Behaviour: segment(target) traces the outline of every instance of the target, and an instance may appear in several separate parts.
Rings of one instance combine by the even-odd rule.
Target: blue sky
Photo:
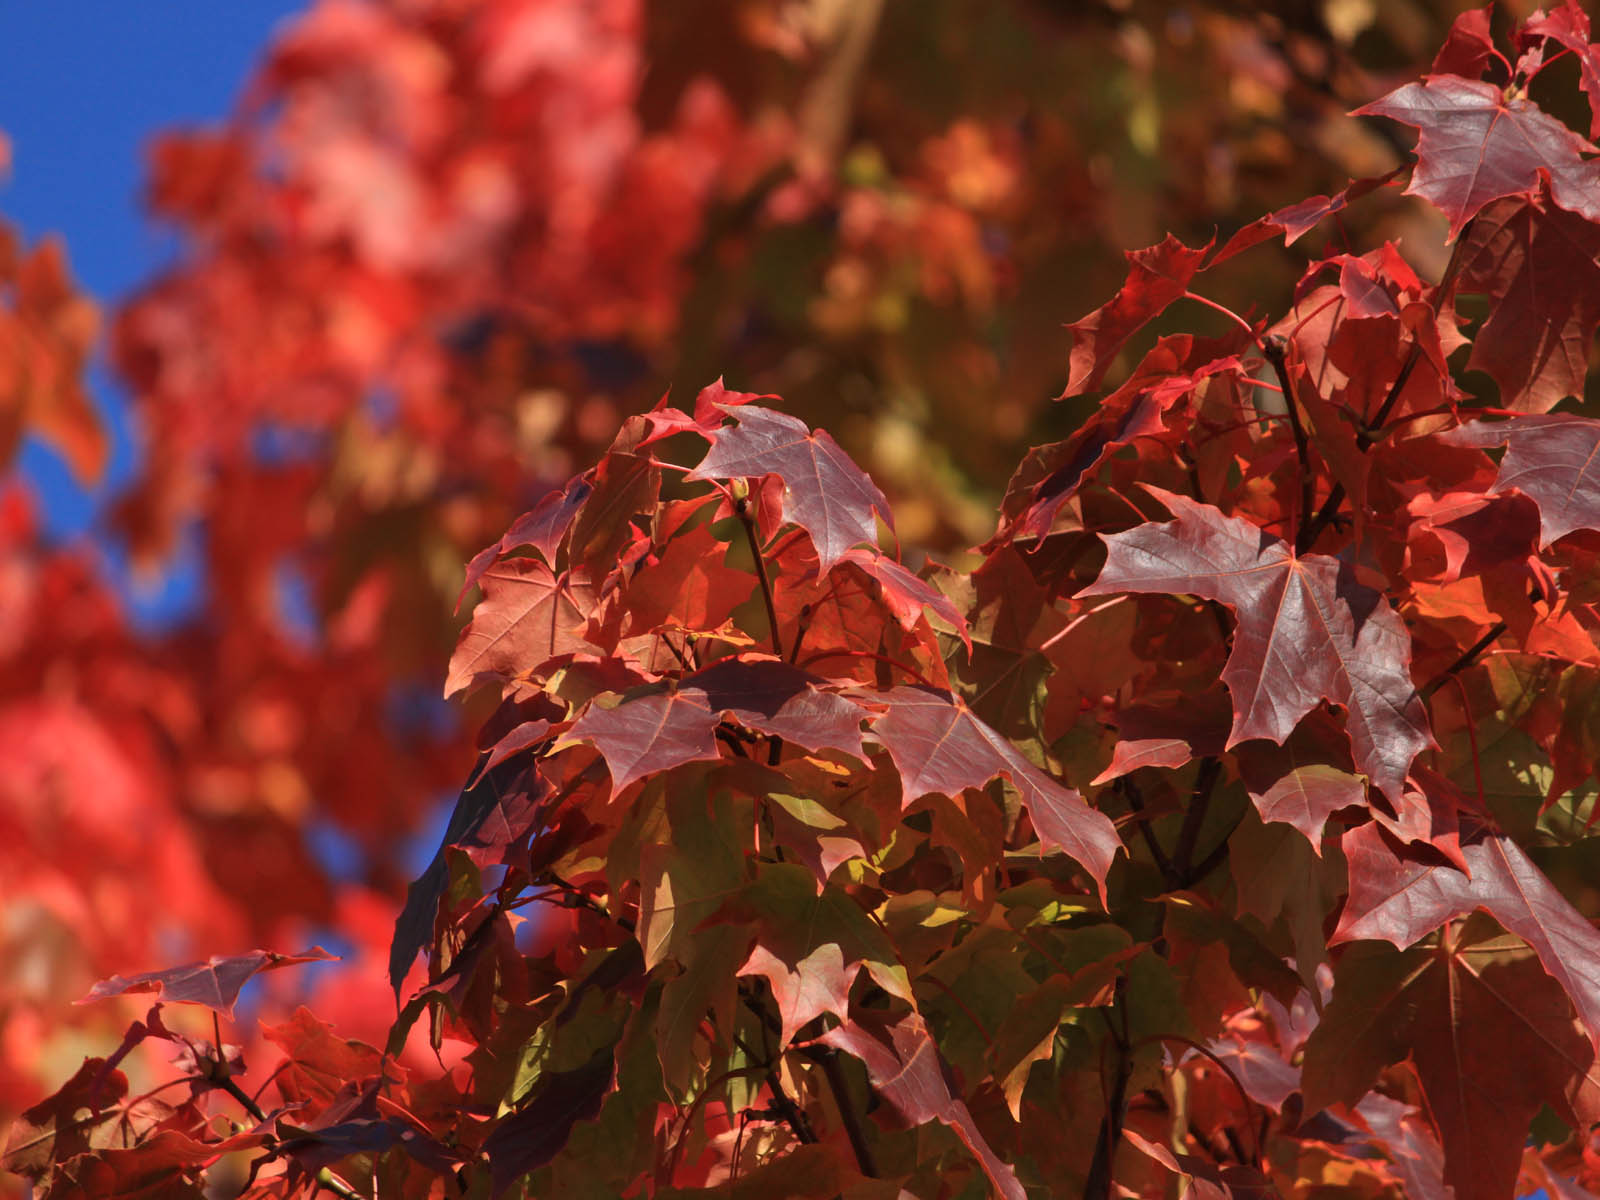
[[[108,308],[158,269],[173,251],[172,235],[145,217],[141,205],[146,141],[164,127],[213,123],[228,113],[278,24],[307,5],[301,0],[0,0],[0,126],[11,142],[12,170],[0,186],[0,215],[20,227],[29,241],[49,232],[63,234],[79,284]],[[26,447],[20,467],[39,491],[44,531],[53,538],[74,538],[90,530],[105,499],[134,473],[136,456],[121,397],[105,370],[96,368],[91,383],[116,437],[108,484],[89,496],[76,487],[52,452],[38,444]],[[139,587],[126,578],[113,547],[108,552],[109,565],[127,586],[135,617],[159,625],[191,609],[203,587],[203,565],[192,543],[162,585]]]

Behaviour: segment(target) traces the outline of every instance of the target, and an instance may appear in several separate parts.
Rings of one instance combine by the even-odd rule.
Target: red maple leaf
[[[688,478],[725,480],[776,475],[783,483],[783,518],[807,530],[815,545],[821,570],[825,573],[854,545],[877,543],[875,513],[892,527],[890,506],[881,491],[824,430],[813,431],[800,419],[756,406],[722,408],[737,424],[717,430],[712,448]]]
[[[1406,193],[1422,195],[1447,215],[1451,239],[1488,204],[1503,197],[1537,195],[1542,177],[1547,177],[1556,204],[1591,221],[1600,221],[1600,164],[1587,158],[1596,148],[1527,99],[1509,98],[1494,84],[1444,74],[1410,83],[1354,111],[1356,115],[1386,116],[1418,128],[1417,166]]]
[[[1325,699],[1344,706],[1357,766],[1386,794],[1398,798],[1414,756],[1432,743],[1425,709],[1409,676],[1410,636],[1384,596],[1356,579],[1346,564],[1325,555],[1296,556],[1291,546],[1247,521],[1225,516],[1217,509],[1151,486],[1146,488],[1178,518],[1107,536],[1108,560],[1098,579],[1081,596],[1133,591],[1196,595],[1226,604],[1237,617],[1234,645],[1222,674],[1236,714],[1227,745],[1258,736],[1282,743],[1303,717]]]
[[[1576,529],[1600,529],[1600,420],[1568,414],[1540,414],[1515,417],[1504,422],[1472,422],[1440,436],[1446,443],[1479,447],[1506,446],[1492,492],[1516,490],[1532,499],[1539,509],[1541,549]]]

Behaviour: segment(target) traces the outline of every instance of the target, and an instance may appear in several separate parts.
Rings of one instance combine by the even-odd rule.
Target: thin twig
[[[1475,663],[1485,650],[1507,631],[1508,626],[1505,621],[1499,621],[1475,643],[1465,651],[1438,676],[1423,688],[1419,694],[1425,702],[1441,687],[1452,678]]]
[[[1132,1066],[1127,1028],[1125,1000],[1126,976],[1117,978],[1113,1006],[1120,1011],[1123,1029],[1120,1035],[1103,1008],[1099,1010],[1105,1018],[1112,1043],[1117,1049],[1117,1064],[1112,1086],[1105,1095],[1106,1110],[1084,1191],[1084,1200],[1111,1200],[1116,1150],[1121,1140],[1126,1104],[1126,1089]],[[1102,1054],[1101,1083],[1104,1088],[1104,1058]]]
[[[1414,333],[1407,356],[1376,413],[1356,434],[1357,448],[1365,454],[1379,439],[1384,425],[1393,412],[1410,378],[1423,356],[1423,342]],[[1345,485],[1336,483],[1312,521],[1303,531],[1303,544],[1297,539],[1297,552],[1303,553],[1314,545],[1317,538],[1335,518],[1346,495]],[[1473,223],[1469,221],[1458,237],[1444,275],[1434,290],[1433,307],[1436,315],[1451,296],[1464,262],[1463,250]]]
[[[1299,530],[1294,540],[1297,553],[1303,552],[1307,544],[1306,535],[1313,521],[1314,477],[1311,464],[1308,438],[1298,410],[1298,402],[1287,364],[1288,341],[1280,335],[1271,335],[1261,341],[1263,353],[1278,378],[1294,442],[1299,467],[1300,483],[1300,502],[1297,518]]]
[[[869,1178],[879,1178],[878,1168],[864,1129],[851,1101],[847,1082],[839,1064],[837,1051],[830,1051],[819,1057],[824,1075],[834,1096],[835,1102],[862,1175]]]
[[[1127,800],[1130,807],[1138,817],[1136,823],[1148,849],[1169,889],[1176,890],[1183,886],[1182,877],[1163,848],[1156,839],[1147,816],[1141,793],[1130,776],[1124,776],[1117,779],[1113,785]]]
[[[759,540],[759,536],[754,519],[750,514],[748,498],[742,496],[735,501],[734,508],[747,536],[770,625],[770,636],[775,656],[781,659],[785,657],[772,588]]]
[[[1183,886],[1188,886],[1195,881],[1192,866],[1198,837],[1205,820],[1214,787],[1221,773],[1221,759],[1213,755],[1203,759],[1199,768],[1193,793],[1185,815],[1174,857],[1174,864],[1183,881]]]

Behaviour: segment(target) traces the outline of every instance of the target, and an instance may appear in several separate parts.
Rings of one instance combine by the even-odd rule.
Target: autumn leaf
[[[1313,229],[1324,219],[1344,211],[1352,202],[1389,183],[1398,173],[1398,169],[1384,175],[1353,180],[1346,188],[1332,195],[1317,195],[1279,209],[1241,228],[1230,238],[1205,267],[1208,271],[1248,249],[1275,236],[1283,235],[1285,245],[1291,245]]]
[[[1097,387],[1127,339],[1184,295],[1211,246],[1191,248],[1169,234],[1162,242],[1142,250],[1124,253],[1130,268],[1125,282],[1113,300],[1067,326],[1073,340],[1068,381],[1063,397],[1075,396]]]
[[[205,961],[130,976],[114,975],[95,984],[82,1003],[128,993],[155,992],[163,1003],[185,1003],[201,1005],[231,1018],[234,1004],[243,985],[260,972],[310,962],[337,961],[337,957],[317,946],[295,956],[260,949],[243,955],[211,958]]]
[[[1383,595],[1357,580],[1345,563],[1323,555],[1296,556],[1289,545],[1246,521],[1225,516],[1215,508],[1147,485],[1147,489],[1176,515],[1176,520],[1106,536],[1108,559],[1099,577],[1081,596],[1131,591],[1195,595],[1226,604],[1236,617],[1234,645],[1222,674],[1232,697],[1234,720],[1228,746],[1256,736],[1283,743],[1298,722],[1324,698],[1344,706],[1356,764],[1387,795],[1398,797],[1414,756],[1432,742],[1423,705],[1409,677],[1410,637]]]
[[[639,692],[609,708],[592,704],[564,736],[564,742],[588,741],[600,751],[611,771],[613,791],[619,791],[638,778],[688,762],[720,757],[715,730],[726,715],[755,731],[815,749],[830,748],[860,756],[863,750],[859,726],[864,714],[849,698],[818,688],[819,681],[800,670],[775,661],[728,659],[684,678],[677,686]]]
[[[1105,896],[1105,877],[1121,844],[1111,820],[1088,806],[1077,792],[1056,782],[1026,759],[1009,742],[980,721],[960,699],[925,688],[901,686],[882,693],[863,693],[863,698],[886,709],[872,724],[871,737],[888,751],[900,775],[905,805],[932,791],[955,797],[968,787],[981,787],[998,776],[1005,776],[1018,791],[1045,846],[1059,848],[1087,869]]]
[[[1407,951],[1369,942],[1348,949],[1336,968],[1332,999],[1306,1046],[1303,1078],[1308,1112],[1338,1101],[1353,1105],[1375,1082],[1380,1069],[1411,1054],[1443,1143],[1446,1178],[1461,1200],[1487,1200],[1513,1192],[1527,1125],[1542,1104],[1550,1103],[1569,1120],[1585,1124],[1600,1117],[1600,1082],[1587,1078],[1594,1054],[1574,1025],[1563,992],[1520,947],[1508,946],[1490,930]]]
[[[573,478],[563,490],[549,492],[533,510],[520,516],[499,540],[478,553],[468,564],[464,583],[456,601],[457,613],[466,596],[498,558],[521,546],[531,546],[539,552],[547,565],[553,569],[556,565],[558,548],[567,530],[593,491],[592,485],[581,475]]]
[[[846,551],[841,558],[866,574],[878,584],[882,596],[903,628],[912,629],[927,610],[954,629],[970,653],[971,638],[966,619],[949,599],[902,565],[875,549],[857,548]]]
[[[880,1036],[855,1021],[824,1033],[820,1040],[862,1060],[875,1086],[904,1119],[916,1126],[935,1119],[948,1126],[978,1160],[994,1191],[1008,1200],[1022,1200],[1026,1193],[1011,1167],[997,1156],[979,1131],[965,1103],[951,1093],[940,1064],[938,1050],[921,1017],[912,1012],[893,1024],[885,1022]]]
[[[1562,4],[1547,10],[1539,9],[1523,23],[1518,36],[1523,40],[1539,37],[1547,38],[1574,55],[1579,65],[1581,87],[1587,96],[1591,112],[1590,138],[1600,137],[1600,46],[1591,43],[1590,17],[1576,0],[1565,0]],[[1546,54],[1551,61],[1555,58],[1547,47]]]
[[[548,660],[578,650],[596,650],[581,634],[593,605],[593,591],[586,577],[566,571],[557,576],[543,560],[535,558],[503,559],[480,576],[483,595],[453,654],[445,687],[446,698],[486,676],[504,678],[537,668]]]
[[[781,1016],[780,1046],[787,1046],[799,1029],[824,1012],[849,1021],[849,989],[863,967],[880,988],[904,1001],[912,1001],[910,983],[885,933],[849,894],[830,884],[819,889],[810,871],[796,863],[763,864],[754,880],[726,901],[713,920],[755,923],[755,940],[738,975],[759,975],[767,979]]]
[[[1541,549],[1578,529],[1600,529],[1600,420],[1562,413],[1518,416],[1503,422],[1472,421],[1440,436],[1448,444],[1481,447],[1507,446],[1491,491],[1498,493],[1514,489],[1530,497],[1539,508]]]
[[[1429,71],[1429,75],[1453,75],[1471,79],[1479,79],[1491,58],[1499,57],[1494,45],[1491,33],[1492,4],[1460,13],[1452,23],[1443,45],[1436,54]]]
[[[1500,200],[1480,212],[1462,245],[1459,290],[1491,297],[1489,312],[1475,333],[1468,367],[1489,373],[1500,387],[1502,406],[1522,412],[1544,413],[1566,396],[1582,396],[1593,333],[1600,314],[1600,229],[1587,220],[1550,204],[1543,194],[1532,197]]]
[[[1503,927],[1529,943],[1546,970],[1565,991],[1594,1044],[1600,1047],[1600,933],[1576,910],[1512,840],[1500,834],[1490,834],[1461,848],[1461,855],[1471,875],[1448,864],[1401,852],[1377,826],[1370,823],[1348,831],[1341,841],[1350,866],[1351,892],[1330,945],[1365,939],[1383,939],[1403,950],[1448,922],[1481,909],[1491,914]]]
[[[800,419],[757,406],[726,410],[736,425],[718,430],[713,445],[688,478],[725,480],[776,475],[783,483],[783,518],[805,529],[815,544],[821,572],[826,573],[853,546],[878,541],[874,513],[892,527],[891,508],[881,492],[825,431],[812,431]]]
[[[1600,164],[1586,157],[1595,151],[1588,142],[1526,98],[1507,99],[1501,88],[1485,82],[1444,74],[1408,84],[1354,111],[1354,115],[1385,116],[1418,128],[1417,166],[1406,193],[1422,195],[1449,218],[1449,238],[1454,239],[1471,219],[1492,201],[1511,196],[1535,197],[1542,177],[1548,177],[1555,204],[1589,221],[1600,221]]]

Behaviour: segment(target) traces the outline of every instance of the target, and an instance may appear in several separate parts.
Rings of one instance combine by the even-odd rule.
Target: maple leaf
[[[853,546],[878,541],[874,512],[893,528],[892,514],[885,496],[824,430],[811,431],[800,419],[759,406],[724,409],[737,424],[717,431],[713,445],[699,465],[687,476],[692,479],[719,480],[776,476],[783,482],[783,518],[808,531],[815,546],[821,571],[825,574]]]
[[[1459,14],[1452,23],[1443,45],[1435,56],[1428,73],[1432,75],[1453,75],[1471,79],[1478,79],[1491,58],[1500,57],[1494,46],[1491,31],[1492,4],[1481,8],[1468,10]]]
[[[1001,531],[987,544],[991,549],[1005,540],[1046,537],[1059,511],[1114,452],[1140,439],[1174,442],[1182,436],[1187,422],[1168,423],[1168,412],[1187,401],[1206,379],[1218,374],[1242,372],[1237,354],[1210,353],[1224,348],[1183,334],[1160,339],[1123,385],[1102,401],[1097,412],[1067,440],[1032,449],[1010,484],[1002,508],[1004,518]]]
[[[1341,840],[1350,868],[1350,894],[1330,945],[1362,939],[1383,939],[1403,950],[1451,920],[1482,909],[1532,947],[1546,970],[1564,989],[1594,1044],[1600,1048],[1600,932],[1578,913],[1513,840],[1498,833],[1461,847],[1460,856],[1471,874],[1447,864],[1402,853],[1379,827],[1370,823],[1348,831]]]
[[[863,699],[886,709],[871,725],[871,737],[888,751],[901,778],[905,806],[931,791],[957,797],[968,787],[981,787],[998,776],[1006,777],[1022,798],[1044,845],[1058,847],[1088,870],[1105,896],[1105,877],[1121,845],[1111,820],[1089,806],[1075,790],[1061,785],[1023,757],[1007,740],[988,727],[958,698],[926,688],[903,686],[884,692],[859,692]]]
[[[1111,301],[1066,327],[1073,337],[1068,383],[1062,397],[1076,396],[1096,387],[1126,340],[1185,294],[1211,246],[1191,249],[1170,234],[1160,243],[1142,250],[1124,252],[1130,268],[1125,283]]]
[[[1111,761],[1090,783],[1097,784],[1109,782],[1143,767],[1178,768],[1197,757],[1222,753],[1230,722],[1225,708],[1215,702],[1223,700],[1222,689],[1214,688],[1215,695],[1185,696],[1173,702],[1132,705],[1118,710],[1115,718],[1118,735]]]
[[[545,1072],[538,1094],[525,1106],[495,1126],[481,1148],[489,1163],[491,1196],[498,1197],[523,1175],[550,1161],[565,1145],[576,1123],[595,1117],[615,1083],[615,1057],[609,1046],[575,1068]]]
[[[475,555],[467,566],[465,580],[456,601],[457,613],[466,596],[498,558],[521,546],[531,546],[539,552],[548,566],[554,569],[559,546],[568,528],[594,490],[590,482],[581,474],[570,480],[565,489],[548,493],[534,509],[520,516],[500,539]]]
[[[207,960],[129,976],[115,975],[96,983],[81,1003],[129,993],[156,992],[163,1003],[185,1003],[202,1005],[230,1018],[240,990],[252,977],[263,971],[310,962],[337,961],[338,957],[317,946],[296,955],[259,950],[236,956],[211,958]]]
[[[1195,595],[1227,604],[1237,619],[1233,648],[1222,674],[1231,695],[1235,715],[1227,746],[1258,736],[1282,743],[1323,698],[1343,706],[1357,766],[1387,795],[1399,797],[1413,758],[1432,741],[1423,704],[1409,676],[1410,637],[1382,594],[1355,580],[1353,572],[1339,560],[1321,555],[1296,556],[1290,546],[1247,521],[1223,515],[1217,508],[1146,485],[1147,490],[1176,515],[1176,520],[1104,536],[1109,555],[1099,577],[1080,596],[1132,591]]]
[[[390,982],[397,996],[417,954],[430,940],[439,903],[447,883],[447,852],[450,846],[477,839],[485,826],[493,824],[497,815],[501,817],[508,839],[522,836],[532,809],[549,795],[552,789],[540,774],[519,762],[504,760],[495,763],[491,752],[459,794],[436,852],[421,875],[408,886],[405,902],[395,922],[388,962]],[[507,814],[506,807],[515,806],[517,813]]]
[[[701,631],[717,630],[737,607],[748,599],[756,585],[756,577],[748,571],[727,567],[721,561],[726,545],[716,540],[708,527],[701,525],[669,541],[662,555],[640,567],[628,580],[620,599],[628,614],[627,635],[639,635],[664,627]]]
[[[1507,446],[1491,492],[1518,490],[1533,500],[1539,509],[1541,549],[1578,529],[1600,529],[1600,420],[1568,414],[1533,414],[1498,422],[1473,421],[1439,436],[1447,444],[1480,447]]]
[[[1333,723],[1310,720],[1297,727],[1296,734],[1281,746],[1265,740],[1241,743],[1235,751],[1240,773],[1253,803],[1264,821],[1286,823],[1299,830],[1319,856],[1322,850],[1322,832],[1327,819],[1341,808],[1366,805],[1366,785],[1360,777],[1347,771],[1348,757],[1327,744],[1336,734],[1322,727]]]
[[[796,863],[763,864],[756,879],[727,900],[711,923],[732,921],[756,923],[756,938],[737,974],[766,977],[781,1015],[780,1048],[789,1044],[798,1030],[823,1013],[831,1013],[844,1022],[849,1022],[849,990],[863,966],[880,988],[904,1001],[914,1001],[909,981],[886,934],[847,892],[826,884],[819,890],[810,870]]]
[[[1247,249],[1280,234],[1284,237],[1284,245],[1291,245],[1310,231],[1325,218],[1345,210],[1350,203],[1389,183],[1399,173],[1397,169],[1384,175],[1353,180],[1342,190],[1330,196],[1318,195],[1277,210],[1241,228],[1230,238],[1205,267],[1208,271]]]
[[[949,1127],[976,1158],[995,1191],[1008,1200],[1023,1200],[1026,1194],[1013,1169],[996,1155],[977,1127],[966,1104],[952,1094],[943,1074],[938,1049],[919,1014],[910,1013],[891,1024],[885,1023],[882,1038],[858,1021],[845,1024],[823,1034],[819,1040],[853,1055],[865,1064],[870,1079],[890,1105],[915,1126],[935,1119]]]
[[[331,1103],[347,1083],[380,1074],[384,1068],[383,1056],[376,1048],[337,1035],[332,1025],[318,1020],[305,1006],[299,1006],[288,1021],[263,1028],[263,1036],[283,1051],[287,1059],[285,1066],[274,1078],[274,1085],[287,1103],[313,1099],[324,1104]]]
[[[1564,4],[1549,11],[1538,10],[1522,24],[1518,40],[1540,37],[1550,39],[1575,55],[1579,65],[1581,87],[1587,96],[1591,112],[1590,137],[1600,137],[1600,46],[1591,43],[1590,21],[1587,12],[1574,0],[1565,0]]]
[[[716,381],[700,390],[696,396],[693,416],[667,405],[665,396],[645,417],[651,428],[651,433],[641,441],[640,445],[646,445],[682,432],[693,432],[714,443],[726,419],[726,410],[760,400],[778,400],[776,395],[729,391],[720,376]]]
[[[902,627],[908,630],[914,628],[926,608],[954,629],[970,653],[972,645],[970,632],[965,618],[949,599],[902,565],[873,548],[857,548],[846,551],[841,558],[864,572],[878,584],[882,595]]]
[[[27,1175],[37,1179],[47,1174],[53,1161],[65,1161],[94,1147],[107,1145],[111,1136],[104,1127],[128,1092],[128,1078],[105,1058],[85,1058],[76,1073],[51,1095],[23,1111],[0,1140],[0,1169]]]
[[[1507,99],[1501,88],[1485,82],[1444,74],[1408,84],[1354,111],[1354,115],[1386,116],[1419,129],[1416,168],[1406,194],[1420,194],[1448,216],[1450,240],[1490,202],[1509,196],[1536,196],[1543,176],[1547,177],[1555,204],[1590,221],[1600,222],[1600,164],[1584,157],[1596,148],[1526,98]]]
[[[577,651],[595,649],[581,634],[593,606],[593,591],[586,577],[567,571],[557,576],[541,558],[502,559],[478,579],[484,593],[452,656],[444,691],[446,698],[474,683],[481,676],[508,678],[536,669],[552,658]]]
[[[1408,951],[1368,943],[1349,948],[1336,967],[1332,999],[1306,1045],[1303,1080],[1308,1112],[1339,1100],[1353,1106],[1375,1081],[1379,1070],[1411,1053],[1445,1152],[1445,1178],[1460,1200],[1485,1200],[1512,1194],[1528,1123],[1543,1103],[1551,1103],[1567,1119],[1583,1123],[1600,1116],[1600,1084],[1588,1078],[1594,1053],[1574,1025],[1563,993],[1524,950],[1469,926],[1459,939]]]
[[[819,680],[793,667],[776,661],[727,659],[670,685],[635,693],[608,709],[592,704],[565,735],[562,742],[588,741],[600,751],[611,772],[614,793],[643,776],[688,762],[721,757],[714,733],[725,715],[751,729],[814,749],[833,748],[861,757],[862,751],[860,723],[865,714],[849,698],[819,689]]]
[[[1600,228],[1586,219],[1550,205],[1542,194],[1530,199],[1508,199],[1491,204],[1480,213],[1461,248],[1460,291],[1485,294],[1493,299],[1487,316],[1475,334],[1467,367],[1488,372],[1500,387],[1503,407],[1529,412],[1545,412],[1565,396],[1582,396],[1592,336],[1600,314]]]

